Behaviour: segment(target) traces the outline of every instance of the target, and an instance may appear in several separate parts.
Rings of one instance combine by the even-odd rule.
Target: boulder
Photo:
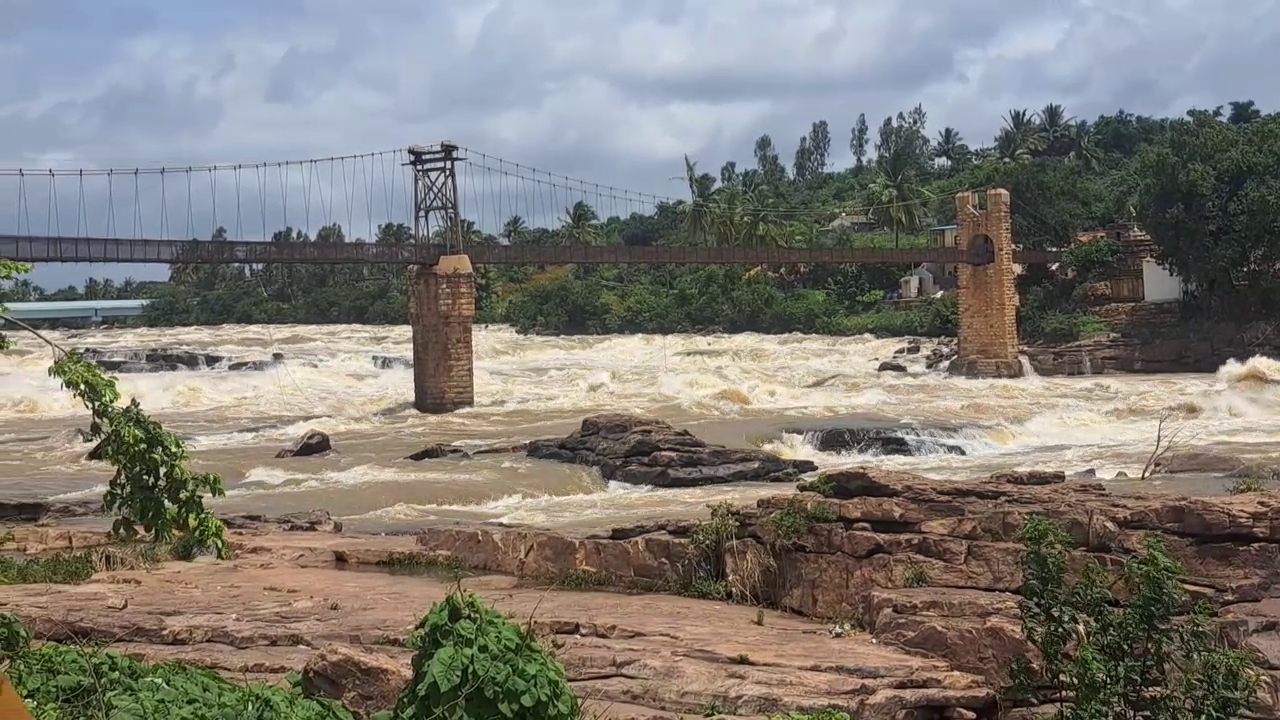
[[[950,361],[955,358],[957,353],[954,346],[940,346],[932,348],[926,357],[925,366],[927,370],[932,370]]]
[[[382,370],[408,368],[412,368],[413,364],[412,359],[403,357],[380,355],[373,355],[371,359],[375,369]]]
[[[992,482],[1004,483],[1015,485],[1034,486],[1058,484],[1066,481],[1066,474],[1062,471],[1030,470],[1019,470],[1017,471],[1005,471],[992,474],[989,478]]]
[[[301,673],[301,689],[306,696],[335,700],[361,718],[368,718],[378,712],[394,709],[399,696],[412,677],[410,666],[394,658],[338,644],[330,644],[324,646],[308,660]]]
[[[783,433],[803,435],[805,442],[821,452],[827,452],[908,456],[940,454],[965,455],[965,451],[958,445],[930,439],[926,442],[911,442],[901,429],[876,427],[832,427],[811,429],[795,428],[784,429]]]
[[[207,369],[220,364],[226,360],[225,356],[184,350],[156,348],[143,350],[105,350],[93,348],[82,348],[77,350],[83,357],[109,372],[129,373],[134,372],[157,372]]]
[[[403,459],[414,461],[419,461],[431,459],[451,458],[466,459],[471,457],[472,454],[461,448],[450,445],[442,444],[433,444],[407,456]]]
[[[45,523],[52,520],[91,516],[101,512],[102,506],[100,502],[67,502],[45,501],[0,500],[0,522],[12,523]],[[0,532],[0,537],[5,533]]]
[[[341,521],[333,519],[329,512],[322,510],[292,513],[276,517],[253,514],[237,514],[220,517],[227,528],[238,530],[276,530],[288,532],[306,532],[339,533],[344,529]]]
[[[322,431],[311,430],[303,435],[290,446],[281,450],[276,454],[275,458],[302,457],[316,455],[329,452],[333,449],[328,435]]]
[[[526,452],[532,458],[587,465],[598,468],[604,478],[631,484],[664,487],[688,487],[737,482],[794,482],[803,474],[818,469],[814,463],[802,460],[788,460],[758,449],[735,449],[706,443],[685,430],[677,430],[667,423],[659,420],[623,414],[606,414],[585,418],[579,429],[565,438],[531,441]]]
[[[1214,474],[1237,478],[1250,477],[1266,480],[1280,479],[1280,466],[1249,462],[1238,457],[1216,453],[1197,451],[1181,451],[1167,454],[1155,460],[1152,468],[1154,474]]]
[[[882,361],[877,368],[877,372],[893,372],[904,373],[908,372],[907,368],[900,363],[891,361]]]
[[[284,361],[285,357],[283,353],[275,352],[269,360],[240,361],[227,364],[227,371],[260,371],[270,369],[275,367]]]
[[[528,443],[519,443],[512,445],[498,445],[475,448],[465,448],[450,444],[437,443],[428,446],[402,459],[416,461],[446,458],[468,459],[475,456],[486,455],[522,453],[526,452],[528,448]]]

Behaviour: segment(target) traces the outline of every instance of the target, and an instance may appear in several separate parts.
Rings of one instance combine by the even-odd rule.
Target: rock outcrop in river
[[[83,357],[107,372],[122,374],[132,374],[207,370],[221,367],[229,371],[260,371],[275,367],[285,360],[285,354],[277,352],[273,353],[270,359],[234,360],[228,356],[183,350],[154,348],[145,350],[104,350],[92,348],[82,348],[77,350]]]
[[[677,430],[667,423],[656,419],[620,414],[605,414],[584,419],[579,429],[565,438],[530,442],[526,451],[529,457],[597,467],[605,479],[632,484],[665,487],[690,487],[735,482],[795,482],[804,473],[815,471],[818,467],[810,461],[783,459],[771,453],[753,449],[735,449],[706,443],[685,430]]]

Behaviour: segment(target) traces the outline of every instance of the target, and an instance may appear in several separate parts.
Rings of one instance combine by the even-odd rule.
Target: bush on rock
[[[579,702],[572,692],[562,667],[543,648],[529,629],[520,627],[470,593],[455,591],[437,605],[421,620],[406,644],[416,651],[412,661],[413,676],[392,717],[396,720],[470,720],[476,718],[526,720],[576,720],[580,714]]]

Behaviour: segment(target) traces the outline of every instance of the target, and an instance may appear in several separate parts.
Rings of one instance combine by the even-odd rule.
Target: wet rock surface
[[[267,516],[256,514],[219,515],[227,528],[235,530],[277,530],[283,532],[311,532],[340,533],[344,529],[341,521],[335,520],[326,510],[314,510],[306,512],[292,513],[280,516]]]
[[[100,502],[66,502],[37,500],[25,501],[0,500],[0,522],[13,523],[42,523],[56,520],[91,516],[101,512],[102,506]]]
[[[1271,322],[1239,323],[1223,321],[1210,324],[1192,323],[1178,319],[1176,309],[1171,317],[1154,323],[1134,322],[1132,318],[1109,317],[1108,321],[1121,332],[1109,333],[1067,344],[1026,346],[1023,350],[1036,373],[1043,376],[1119,373],[1213,373],[1231,359],[1243,361],[1256,355],[1280,356],[1280,336]],[[1157,312],[1161,303],[1118,304],[1097,310],[1102,314],[1113,307],[1121,311]]]
[[[374,367],[379,370],[413,368],[413,362],[411,358],[397,356],[373,355],[371,359]]]
[[[333,448],[329,436],[322,431],[310,430],[288,447],[280,450],[274,457],[278,458],[305,457],[331,452]]]
[[[106,350],[94,348],[79,348],[79,352],[88,360],[107,372],[122,374],[134,374],[209,370],[222,368],[228,371],[260,371],[274,368],[286,359],[283,353],[272,353],[271,359],[262,359],[235,361],[227,356],[186,350],[157,348],[141,350]],[[306,361],[300,361],[304,365],[315,365]]]
[[[528,443],[520,443],[513,445],[506,445],[471,447],[463,447],[451,444],[436,443],[428,446],[403,458],[404,460],[419,461],[449,458],[456,459],[468,459],[478,456],[500,454],[510,454],[526,452],[528,448]]]
[[[818,469],[811,461],[785,460],[771,453],[753,449],[737,449],[708,444],[687,431],[674,429],[670,424],[656,419],[620,414],[606,414],[584,419],[579,430],[564,438],[529,442],[526,453],[531,458],[586,465],[598,468],[605,479],[633,484],[663,487],[688,487],[735,482],[794,482],[803,474]]]
[[[893,353],[897,361],[889,361],[889,365],[896,365],[904,367],[901,373],[906,371],[904,364],[906,360],[918,361],[922,359],[926,370],[935,370],[956,357],[955,338],[940,338],[927,341],[920,338],[909,338],[906,345],[897,348]],[[925,353],[926,342],[932,344]]]
[[[1185,474],[1216,474],[1232,478],[1255,478],[1263,480],[1273,480],[1280,479],[1280,466],[1267,463],[1251,462],[1235,456],[1216,453],[1196,451],[1180,451],[1157,457],[1152,464],[1153,473],[1158,475]]]
[[[928,436],[921,436],[915,428],[866,427],[784,428],[783,433],[803,436],[804,442],[821,452],[908,456],[939,454],[965,455],[964,449],[958,445]]]

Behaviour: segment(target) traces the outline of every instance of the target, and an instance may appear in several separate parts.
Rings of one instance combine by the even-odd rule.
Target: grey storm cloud
[[[1250,97],[1266,110],[1280,104],[1280,81],[1272,69],[1280,57],[1280,0],[768,0],[297,0],[176,3],[164,0],[0,0],[0,166],[122,167],[323,157],[449,140],[527,165],[637,191],[676,195],[685,152],[712,172],[725,160],[750,161],[754,138],[770,132],[785,158],[812,121],[825,118],[832,126],[834,161],[847,164],[848,129],[863,112],[874,129],[882,117],[923,103],[932,131],[954,125],[972,145],[989,141],[1007,109],[1059,102],[1083,118],[1123,108],[1138,113],[1173,113]],[[7,199],[0,197],[0,227],[10,220]]]

